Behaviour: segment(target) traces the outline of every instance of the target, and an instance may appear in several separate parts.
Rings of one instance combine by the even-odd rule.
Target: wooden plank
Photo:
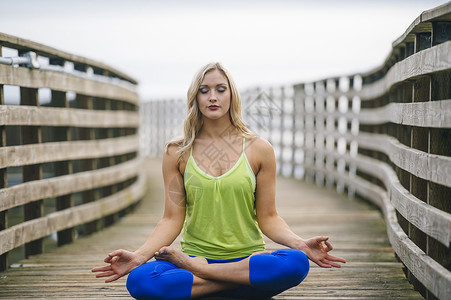
[[[73,174],[38,180],[20,184],[7,188],[0,189],[0,211],[2,211],[40,199],[56,197],[86,190],[91,190],[103,186],[109,185],[135,177],[138,173],[139,167],[142,162],[141,158],[135,158],[135,159],[113,166],[96,170],[81,172]]]
[[[386,135],[378,134],[370,134],[361,132],[357,139],[359,147],[379,151],[388,155],[390,159],[395,165],[420,178],[441,184],[446,186],[451,187],[451,157],[430,154],[414,149],[408,147],[402,144],[395,138]],[[347,137],[349,140],[350,136]]]
[[[374,99],[382,96],[394,85],[405,80],[432,73],[447,70],[451,68],[451,41],[448,41],[428,49],[423,50],[410,56],[394,65],[387,73],[385,77],[371,84],[364,85],[360,93],[362,101]]]
[[[451,21],[451,3],[449,2],[448,2],[432,9],[424,11],[421,15],[421,21],[423,22],[427,22],[440,20],[444,20]]]
[[[49,214],[47,216],[38,218],[33,220],[16,225],[0,232],[0,238],[3,242],[0,246],[0,255],[26,243],[46,236],[54,232],[92,221],[111,214],[127,207],[142,198],[146,190],[145,181],[145,176],[143,173],[134,184],[127,188],[117,193],[90,203],[81,205],[60,211]]]
[[[8,47],[15,49],[29,51],[33,51],[40,55],[51,58],[58,58],[80,64],[92,66],[97,68],[106,70],[113,74],[130,82],[137,85],[137,81],[129,76],[111,67],[100,62],[83,57],[75,55],[38,43],[25,39],[3,33],[0,33],[0,41],[3,46]]]
[[[17,146],[11,146],[0,148],[0,168],[29,165],[40,163],[69,160],[103,157],[135,152],[139,149],[139,135],[133,135],[131,136],[122,137],[111,139],[103,139],[87,141],[55,142]]]
[[[381,108],[373,109],[362,109],[358,115],[348,116],[348,119],[357,118],[361,124],[370,125],[382,124],[385,123],[390,122],[398,124],[421,127],[446,128],[451,127],[451,114],[449,113],[451,110],[451,100],[444,100],[428,102],[412,103],[391,103]]]
[[[30,69],[23,67],[16,67],[0,64],[0,84],[15,85],[28,88],[48,88],[59,91],[71,91],[77,93],[99,97],[119,100],[137,104],[139,100],[137,93],[133,90],[107,82],[99,81],[73,75],[49,70],[49,71]]]
[[[60,126],[83,127],[94,127],[98,128],[119,127],[130,127],[134,128],[139,126],[139,117],[138,112],[124,111],[96,111],[84,109],[49,107],[40,107],[26,106],[2,105],[0,108],[0,126],[4,125],[13,126],[21,125],[36,126]]]

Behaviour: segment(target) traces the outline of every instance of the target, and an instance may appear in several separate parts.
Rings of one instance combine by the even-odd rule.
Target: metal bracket
[[[25,53],[23,54],[25,55],[18,57],[0,57],[0,64],[13,65],[26,65],[26,67],[34,69],[39,69],[40,65],[35,52],[30,51]]]

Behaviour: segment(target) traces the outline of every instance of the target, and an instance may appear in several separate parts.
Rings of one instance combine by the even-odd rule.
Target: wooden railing
[[[242,94],[246,122],[252,130],[270,141],[274,146],[277,158],[278,172],[283,175],[312,181],[319,185],[332,188],[369,201],[380,207],[387,224],[387,233],[397,255],[406,267],[407,276],[425,298],[451,299],[451,47],[451,2],[420,15],[400,38],[393,43],[393,50],[381,67],[366,73],[327,79],[278,88],[248,90]],[[153,129],[147,153],[160,154],[164,145],[174,131],[181,133],[182,114],[178,111],[172,114],[171,107],[181,107],[183,102],[169,103],[159,101],[145,104],[152,113],[162,117],[161,123],[152,123]],[[160,131],[157,126],[165,126],[166,131]]]
[[[5,34],[0,34],[0,229],[0,271],[8,267],[7,254],[24,244],[25,257],[43,252],[43,239],[55,232],[59,246],[73,241],[77,233],[89,234],[116,221],[118,217],[141,198],[145,191],[145,179],[140,169],[138,129],[139,125],[138,96],[135,91],[136,81],[122,73],[101,63],[60,51],[46,46]]]

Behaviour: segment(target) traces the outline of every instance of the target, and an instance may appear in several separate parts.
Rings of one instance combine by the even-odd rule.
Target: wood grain
[[[123,137],[85,141],[53,142],[38,144],[34,144],[18,146],[10,146],[0,148],[0,168],[28,165],[47,162],[69,160],[103,157],[135,152],[139,149],[139,140],[137,135]]]
[[[133,90],[107,82],[99,81],[77,76],[71,74],[47,70],[31,69],[23,67],[16,67],[0,64],[0,84],[13,85],[29,88],[49,88],[56,91],[70,91],[81,94],[124,101],[137,104],[139,100],[137,93]]]
[[[118,127],[135,128],[139,126],[139,116],[138,112],[122,111],[103,111],[83,109],[48,107],[22,106],[14,106],[2,105],[0,108],[0,126],[16,126],[20,125],[35,126],[59,126],[82,127],[92,127],[99,128]]]
[[[139,171],[139,167],[142,162],[140,158],[138,158],[116,165],[96,170],[81,172],[73,174],[60,176],[28,182],[6,188],[0,189],[0,211],[2,211],[40,199],[56,197],[77,192],[94,189],[99,187],[111,185],[137,176]]]
[[[421,127],[444,128],[451,128],[451,100],[441,100],[440,101],[413,103],[391,103],[381,108],[373,109],[362,109],[359,114],[348,116],[348,119],[357,118],[361,124],[372,125],[390,122],[397,124]]]
[[[0,238],[2,242],[0,245],[0,254],[4,253],[20,246],[26,243],[49,235],[54,232],[92,221],[119,211],[129,206],[143,197],[146,189],[146,184],[145,175],[138,176],[138,180],[131,186],[112,195],[89,203],[58,211],[39,218],[24,222],[6,229],[0,232]]]
[[[446,70],[451,69],[451,41],[448,41],[430,48],[420,51],[395,64],[386,74],[383,78],[373,83],[364,86],[360,93],[362,101],[373,99],[384,95],[395,84],[408,79],[423,75]]]

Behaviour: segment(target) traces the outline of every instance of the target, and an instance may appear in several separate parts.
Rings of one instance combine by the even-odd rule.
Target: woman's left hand
[[[329,237],[322,236],[319,236],[304,240],[304,244],[300,250],[304,251],[308,258],[321,267],[326,268],[330,268],[335,267],[339,268],[342,266],[338,263],[346,263],[346,260],[343,258],[330,255],[328,252],[332,250],[333,248],[329,241],[328,242]]]

